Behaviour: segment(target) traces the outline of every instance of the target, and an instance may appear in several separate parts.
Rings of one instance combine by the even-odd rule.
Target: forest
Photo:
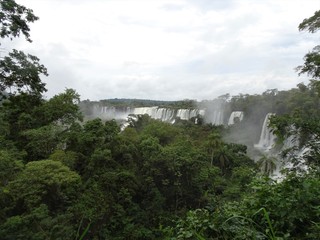
[[[194,239],[320,239],[320,107],[320,47],[317,46],[305,55],[303,65],[297,67],[298,74],[307,74],[311,79],[308,84],[299,84],[290,90],[282,91],[274,89],[255,95],[244,94],[220,97],[228,106],[228,111],[243,111],[249,120],[236,123],[232,126],[211,124],[204,121],[179,120],[173,124],[153,119],[146,115],[139,115],[123,131],[115,120],[103,120],[99,118],[86,119],[80,108],[80,95],[73,89],[69,89],[49,99],[42,97],[47,88],[40,78],[47,75],[47,70],[37,57],[15,49],[0,61],[0,239],[6,240],[49,239]],[[18,4],[13,0],[0,0],[1,40],[24,37],[31,42],[29,25],[38,19],[31,9]],[[257,161],[249,153],[246,138],[248,125],[270,112],[275,113],[270,120],[270,126],[277,139],[275,148],[278,152],[277,158],[262,153]],[[299,30],[314,33],[320,28],[320,10],[299,25]],[[280,181],[269,177],[277,161],[287,161],[292,167],[282,170],[283,177]],[[176,108],[190,107],[193,101],[178,101]],[[294,139],[296,144],[284,149],[284,142],[288,139]],[[122,101],[113,101],[120,105]]]

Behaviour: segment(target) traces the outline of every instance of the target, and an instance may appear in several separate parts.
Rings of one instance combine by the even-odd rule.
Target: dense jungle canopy
[[[171,124],[152,119],[146,115],[142,115],[122,132],[116,121],[103,121],[98,118],[83,121],[83,115],[79,108],[80,97],[74,89],[68,89],[46,101],[41,94],[47,90],[40,77],[47,75],[47,70],[37,57],[15,50],[0,60],[0,88],[1,92],[0,113],[0,239],[153,239],[320,239],[320,149],[319,70],[320,60],[319,45],[305,55],[303,64],[297,68],[298,74],[307,74],[312,78],[307,86],[302,83],[288,91],[267,90],[263,95],[237,95],[227,100],[231,110],[240,110],[249,115],[254,106],[260,106],[262,116],[268,112],[276,112],[270,123],[277,135],[279,149],[290,136],[299,139],[299,144],[281,153],[283,157],[275,159],[265,155],[257,162],[247,154],[247,145],[233,141],[232,131],[243,131],[245,122],[240,122],[230,127],[181,120]],[[22,36],[31,41],[29,24],[38,20],[32,10],[18,4],[13,0],[0,0],[0,35],[2,40]],[[282,181],[276,181],[269,177],[274,161],[284,160],[292,163],[292,167],[285,172]],[[298,29],[314,33],[319,29],[320,12],[316,11],[314,15],[302,22]],[[296,154],[300,149],[309,149],[302,155]]]

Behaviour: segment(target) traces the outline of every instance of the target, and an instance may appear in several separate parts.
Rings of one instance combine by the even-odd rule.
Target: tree
[[[21,150],[26,150],[29,156],[27,156],[28,160],[46,159],[58,146],[62,149],[64,148],[70,131],[71,125],[82,120],[82,115],[77,104],[79,100],[79,95],[72,89],[66,89],[65,93],[58,94],[46,102],[37,95],[31,95],[26,93],[22,93],[14,96],[10,96],[8,100],[4,101],[3,105],[0,107],[2,112],[0,119],[4,122],[0,126],[0,130],[3,125],[3,137],[6,140],[10,140],[15,141],[16,146]]]
[[[44,125],[47,124],[57,124],[65,127],[69,127],[73,123],[76,121],[82,121],[82,115],[79,109],[78,103],[80,102],[80,96],[75,90],[71,89],[66,89],[65,92],[54,96],[43,104],[37,109],[35,111],[36,117],[40,123]]]
[[[158,120],[155,120],[151,119],[148,125],[147,125],[143,128],[142,133],[144,135],[149,135],[158,138],[159,140],[160,145],[164,146],[169,144],[175,140],[180,133],[179,129],[168,123],[162,122]]]
[[[24,138],[21,137],[21,132],[30,129],[34,128],[41,127],[41,125],[34,114],[35,109],[43,104],[43,100],[37,95],[31,95],[24,93],[20,94],[15,96],[10,96],[9,99],[3,102],[2,106],[0,106],[1,112],[0,118],[1,117],[6,126],[6,131],[4,135],[5,138],[16,142],[16,145],[23,146],[25,145]]]
[[[300,31],[304,30],[308,30],[309,32],[314,33],[319,30],[320,26],[320,11],[316,11],[312,17],[305,19],[299,25],[299,29]]]
[[[76,199],[78,189],[81,182],[80,176],[58,161],[48,160],[43,160],[39,161],[33,161],[26,164],[25,169],[12,181],[8,185],[8,192],[16,201],[16,208],[30,210],[43,204],[47,205],[51,211],[56,212],[65,209],[72,201]]]
[[[70,207],[74,205],[78,198],[81,181],[80,176],[58,161],[46,160],[27,163],[25,167],[14,179],[9,182],[4,191],[0,191],[0,209],[2,209],[0,223],[0,234],[2,239],[65,239],[75,235],[76,229],[74,218],[70,213]]]
[[[47,70],[44,66],[40,64],[38,58],[29,54],[26,54],[21,51],[14,50],[10,54],[0,61],[0,92],[2,96],[5,90],[12,94],[23,92],[27,92],[33,94],[40,94],[45,91],[45,84],[41,82],[40,74],[48,75]],[[31,42],[29,31],[31,31],[28,24],[38,20],[38,17],[34,15],[32,10],[18,4],[13,0],[1,0],[0,3],[0,38],[10,38],[19,37],[21,34],[25,36],[27,41]]]
[[[24,92],[31,94],[41,95],[45,90],[46,92],[45,83],[41,82],[40,73],[46,76],[48,75],[47,70],[44,66],[39,63],[39,59],[32,55],[23,53],[22,51],[18,51],[14,49],[13,52],[9,53],[9,56],[4,57],[0,62],[0,91],[3,92],[5,91],[11,95],[19,93]]]
[[[318,45],[313,48],[311,52],[307,53],[304,58],[304,65],[300,66],[299,65],[296,69],[299,73],[299,75],[306,73],[309,76],[315,79],[319,79],[320,77],[320,45]]]
[[[319,109],[320,99],[320,52],[320,45],[318,45],[313,48],[311,52],[307,53],[304,58],[304,64],[296,68],[299,74],[306,74],[313,78],[307,87],[301,84],[298,85],[299,89],[295,93],[293,100],[298,102],[301,107],[297,107],[290,114],[282,116],[276,116],[271,119],[271,124],[275,129],[275,133],[283,140],[284,136],[288,137],[292,136],[299,139],[299,146],[300,150],[306,147],[310,149],[310,151],[305,152],[304,157],[307,163],[314,163],[319,166],[319,150],[318,143],[320,139]],[[305,30],[314,33],[320,29],[320,11],[316,11],[312,17],[303,20],[299,27],[300,32]],[[296,162],[301,161],[301,157],[294,153],[298,156],[292,159]]]
[[[15,177],[16,173],[22,170],[23,165],[20,160],[19,162],[9,151],[4,150],[0,150],[0,187],[6,186],[10,180],[11,180]]]
[[[1,29],[0,34],[1,38],[10,37],[8,38],[18,37],[22,34],[25,36],[27,41],[31,42],[30,35],[29,33],[30,29],[28,24],[35,21],[39,19],[38,17],[33,14],[33,10],[29,9],[24,6],[18,4],[13,0],[1,0],[0,3],[1,12],[0,13],[0,27]]]
[[[57,150],[53,152],[49,157],[50,160],[59,161],[61,162],[72,170],[75,169],[75,166],[77,158],[77,153],[70,151]]]
[[[264,174],[268,176],[272,175],[274,171],[275,171],[277,167],[276,163],[277,159],[275,157],[271,156],[264,155],[259,159],[258,164],[261,170],[262,174]]]
[[[304,60],[305,60],[304,65],[300,66],[297,67],[297,71],[299,72],[299,75],[302,74],[306,73],[307,74],[313,78],[318,79],[320,78],[320,45],[318,45],[314,47],[312,51],[305,55]],[[312,17],[303,20],[303,21],[299,26],[299,30],[302,31],[306,30],[312,33],[314,33],[320,29],[320,11],[316,11]]]
[[[226,174],[230,168],[231,163],[230,150],[227,145],[224,144],[219,147],[216,152],[216,156],[219,163],[218,164],[223,174]]]
[[[139,145],[139,149],[143,159],[145,160],[149,160],[153,157],[158,155],[161,151],[162,146],[159,143],[159,139],[154,137],[148,136],[150,137],[146,137],[143,139],[142,140]]]
[[[25,136],[27,141],[25,147],[28,153],[28,159],[33,161],[43,159],[47,159],[52,152],[56,150],[59,144],[62,145],[63,143],[61,137],[62,132],[63,134],[63,130],[61,127],[50,124],[52,125],[47,125],[39,128],[27,130],[22,133],[22,136]]]
[[[101,148],[104,146],[105,140],[105,135],[106,137],[104,125],[101,120],[102,119],[94,119],[84,123],[83,129],[78,136],[78,143],[75,147],[77,148],[75,149],[71,149],[69,150],[74,150],[76,152],[80,152],[86,155],[86,156],[90,156],[97,148]]]
[[[212,132],[208,137],[208,139],[206,143],[206,147],[210,155],[210,158],[211,166],[213,166],[214,157],[216,153],[217,149],[219,149],[220,148],[222,144],[222,140],[221,135],[217,132]]]

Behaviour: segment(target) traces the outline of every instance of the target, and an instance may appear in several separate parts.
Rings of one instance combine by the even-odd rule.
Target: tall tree
[[[39,18],[33,14],[33,10],[26,7],[18,4],[13,0],[0,0],[0,9],[1,7],[0,16],[0,27],[1,25],[0,36],[1,38],[5,38],[9,37],[11,39],[14,37],[19,37],[22,33],[26,37],[27,41],[31,42],[30,35],[29,33],[30,29],[28,24],[37,20]]]
[[[313,50],[305,55],[304,60],[305,61],[303,65],[297,67],[297,71],[299,72],[299,75],[305,73],[315,79],[320,79],[320,45],[318,45],[313,48]],[[302,31],[306,30],[312,33],[314,33],[320,29],[320,11],[316,11],[312,17],[308,18],[303,20],[303,21],[299,26],[299,30]]]
[[[210,156],[210,158],[211,166],[213,166],[214,157],[217,151],[221,146],[222,144],[222,140],[221,135],[217,132],[212,132],[208,137],[207,141],[206,142],[206,147],[208,152]]]
[[[318,108],[320,101],[320,57],[320,45],[317,45],[308,53],[304,56],[304,64],[296,68],[299,74],[306,74],[312,78],[308,86],[300,84],[298,86],[299,88],[296,93],[297,99],[303,107],[297,108],[290,115],[282,116],[276,116],[271,119],[271,123],[275,128],[275,132],[279,137],[279,139],[284,139],[283,136],[286,135],[286,137],[294,136],[299,138],[299,144],[301,149],[306,148],[310,149],[310,151],[306,151],[303,157],[307,160],[307,163],[314,163],[318,166],[319,150],[318,143],[320,139],[320,121]],[[317,32],[320,28],[320,11],[316,11],[312,17],[304,19],[299,26],[299,31],[307,31],[311,33]],[[301,158],[297,155],[297,161]]]
[[[261,170],[262,174],[269,176],[273,174],[277,167],[276,163],[277,161],[277,159],[275,157],[271,156],[263,155],[257,162]]]
[[[40,74],[47,75],[47,69],[39,63],[39,59],[36,57],[14,49],[10,54],[0,61],[0,91],[1,95],[5,91],[14,94],[22,92],[26,92],[34,94],[40,94],[45,91],[45,84],[40,80]],[[21,35],[24,35],[27,41],[31,42],[29,24],[39,19],[34,15],[32,10],[18,4],[13,0],[0,0],[0,35],[1,39],[8,38],[12,39]]]
[[[40,75],[42,74],[46,76],[48,75],[47,70],[43,65],[39,63],[39,59],[33,55],[22,53],[24,52],[13,49],[13,52],[9,53],[9,56],[4,57],[4,59],[0,60],[0,90],[1,92],[5,91],[11,95],[18,94],[16,93],[26,92],[32,94],[40,94],[46,91],[45,84],[41,80]]]

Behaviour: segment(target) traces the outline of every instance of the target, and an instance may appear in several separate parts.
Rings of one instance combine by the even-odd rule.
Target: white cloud
[[[226,93],[260,93],[269,88],[289,89],[305,79],[298,78],[293,69],[302,62],[303,55],[316,44],[317,37],[306,33],[299,33],[297,27],[303,19],[311,16],[320,6],[318,0],[285,0],[281,1],[273,0],[260,1],[248,0],[239,1],[199,0],[149,0],[107,0],[83,0],[79,1],[69,0],[60,1],[54,0],[18,0],[17,2],[33,9],[40,20],[31,25],[31,38],[35,41],[30,45],[22,39],[13,41],[16,47],[37,55],[48,68],[50,76],[46,79],[49,97],[61,91],[66,87],[76,88],[83,99],[101,99],[119,97],[144,98],[168,100],[189,98],[198,99],[210,99]]]

